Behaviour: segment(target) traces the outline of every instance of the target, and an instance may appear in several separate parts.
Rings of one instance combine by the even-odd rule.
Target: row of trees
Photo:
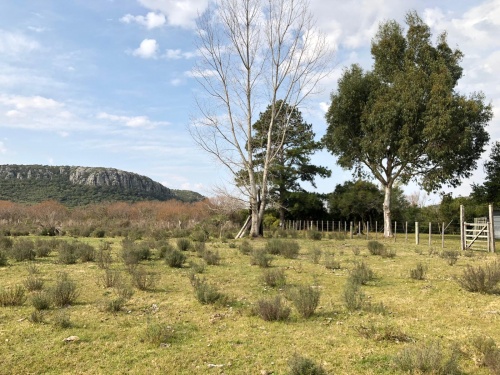
[[[375,178],[383,187],[385,193],[381,202],[377,189],[365,182],[352,183],[357,187],[364,184],[361,195],[356,198],[371,205],[372,215],[382,206],[385,236],[391,236],[391,209],[394,187],[415,180],[427,191],[436,191],[444,185],[458,186],[463,178],[470,176],[489,139],[486,127],[492,116],[492,110],[480,92],[462,96],[455,88],[462,75],[461,50],[449,48],[445,32],[433,44],[430,29],[414,11],[406,15],[406,30],[394,20],[382,23],[372,42],[371,51],[374,62],[372,71],[364,71],[358,64],[345,69],[331,97],[331,104],[326,116],[328,129],[321,142],[316,142],[311,125],[304,123],[298,109],[315,90],[321,79],[331,70],[332,53],[324,35],[317,30],[306,0],[218,0],[198,21],[200,59],[197,76],[207,96],[198,100],[201,116],[191,128],[194,140],[205,150],[217,158],[233,174],[236,185],[248,200],[252,217],[250,235],[262,235],[262,224],[266,208],[275,202],[282,220],[293,207],[293,196],[301,192],[299,181],[314,182],[315,176],[329,176],[330,170],[310,164],[310,155],[323,146],[337,157],[337,163],[344,168],[352,170],[356,176]],[[263,102],[269,103],[266,110],[257,117],[256,113]],[[353,186],[343,186],[351,192]]]

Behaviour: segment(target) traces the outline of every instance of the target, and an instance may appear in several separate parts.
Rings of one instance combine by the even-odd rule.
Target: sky
[[[0,5],[0,164],[66,165],[115,168],[147,176],[170,188],[192,190],[208,196],[213,195],[213,187],[227,184],[231,180],[224,168],[195,145],[187,130],[192,118],[197,116],[194,94],[201,89],[192,73],[196,58],[196,17],[208,7],[209,0],[1,0]],[[404,13],[414,9],[431,28],[434,39],[443,31],[447,32],[449,45],[464,52],[464,75],[457,90],[465,94],[481,91],[493,106],[495,116],[488,128],[492,143],[500,138],[500,0],[357,0],[310,0],[310,9],[316,20],[317,27],[325,33],[335,53],[334,70],[321,83],[321,92],[308,100],[306,107],[300,109],[319,139],[325,134],[327,125],[324,118],[331,92],[336,90],[338,80],[344,68],[358,62],[364,69],[371,69],[370,43],[380,23],[393,19],[404,25]],[[336,165],[336,158],[324,150],[312,156],[314,163],[332,168],[332,177],[317,180],[317,189],[305,185],[306,190],[328,193],[353,176]],[[482,183],[484,178],[483,165],[489,154],[489,146],[473,175],[457,189],[444,188],[455,196],[468,196],[471,183]],[[404,188],[408,195],[419,190],[417,185],[411,184]],[[438,203],[439,195],[430,195],[427,203]]]

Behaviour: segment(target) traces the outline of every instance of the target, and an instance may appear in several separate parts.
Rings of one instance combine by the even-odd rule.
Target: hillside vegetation
[[[185,202],[194,202],[204,199],[200,194],[190,191],[170,189],[147,177],[132,173],[110,168],[99,168],[64,166],[23,165],[0,165],[0,200],[5,200],[22,203],[35,203],[53,199],[68,206],[75,206],[103,202],[114,202],[118,201],[133,202],[148,200],[166,201],[173,199]]]

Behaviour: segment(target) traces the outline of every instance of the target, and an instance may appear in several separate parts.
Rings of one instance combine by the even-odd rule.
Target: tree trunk
[[[384,237],[388,238],[393,236],[392,228],[391,215],[391,202],[392,184],[388,184],[384,185],[384,193],[385,191],[384,198],[383,206],[384,226]]]

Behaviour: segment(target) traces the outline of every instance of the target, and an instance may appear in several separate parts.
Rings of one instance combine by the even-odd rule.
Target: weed
[[[26,301],[25,291],[24,287],[20,285],[17,285],[12,287],[8,287],[0,289],[0,306],[20,306]]]
[[[359,256],[361,252],[359,248],[359,247],[356,246],[352,248],[352,251],[353,255],[358,256]]]
[[[182,251],[186,251],[190,249],[192,246],[192,242],[187,238],[178,238],[176,242],[177,248]]]
[[[34,243],[31,239],[20,238],[14,242],[11,251],[12,256],[17,262],[29,260],[34,260],[36,255],[34,248]]]
[[[218,251],[212,252],[214,251],[206,250],[203,255],[202,257],[205,262],[209,265],[219,265],[220,263],[221,258]]]
[[[127,301],[123,298],[121,297],[117,297],[110,300],[104,301],[101,308],[104,311],[115,313],[121,311],[125,305]]]
[[[203,278],[199,278],[192,274],[190,276],[190,280],[195,292],[195,295],[198,301],[203,304],[213,304],[217,302],[224,302],[225,296],[221,293],[220,293],[216,286],[210,284]]]
[[[500,350],[497,346],[495,342],[492,338],[480,336],[473,339],[472,342],[473,346],[478,350],[482,358],[481,357],[480,365],[488,368],[494,374],[500,374]]]
[[[109,243],[104,241],[102,242],[101,242],[97,250],[96,256],[96,260],[98,265],[101,269],[109,269],[113,261],[111,253],[111,249]]]
[[[152,272],[148,272],[142,267],[137,267],[131,271],[132,281],[135,287],[136,287],[140,290],[152,290],[156,286],[158,278],[156,274]]]
[[[310,232],[309,230],[307,237],[312,240],[318,241],[322,239],[322,233],[316,230],[311,230]]]
[[[375,341],[387,341],[399,343],[402,342],[411,342],[412,338],[406,334],[399,328],[392,325],[384,325],[380,326],[373,323],[371,323],[367,326],[361,325],[354,329],[363,337],[367,339],[371,339]]]
[[[349,279],[350,279],[355,283],[357,283],[361,285],[365,285],[370,281],[374,280],[375,278],[374,272],[371,269],[366,263],[362,262],[361,263],[357,263],[355,267],[350,271]]]
[[[197,253],[198,257],[202,258],[204,254],[206,249],[206,245],[205,242],[196,242],[192,245],[191,249],[192,249]]]
[[[190,267],[192,272],[195,273],[199,274],[204,272],[206,268],[206,264],[205,261],[202,260],[199,262],[190,261],[189,264]]]
[[[281,253],[281,249],[283,245],[284,241],[284,240],[276,238],[272,238],[267,241],[265,247],[265,251],[269,254],[275,255],[279,255]]]
[[[173,340],[175,331],[172,327],[164,323],[158,322],[148,324],[144,333],[144,340],[149,343],[158,346],[168,344]]]
[[[349,278],[346,283],[344,287],[343,293],[343,297],[346,308],[350,311],[354,311],[362,309],[365,303],[365,296],[361,289],[361,285],[357,282],[356,282]]]
[[[326,371],[319,365],[318,365],[312,360],[302,356],[295,354],[288,362],[290,370],[289,375],[326,375]]]
[[[165,256],[165,261],[167,265],[173,268],[182,268],[183,265],[186,260],[186,255],[182,252],[173,248],[167,252]]]
[[[73,325],[71,321],[69,312],[65,309],[61,309],[54,315],[53,322],[56,327],[63,329],[69,328]]]
[[[264,269],[262,273],[262,281],[267,285],[274,288],[276,287],[280,288],[286,285],[286,278],[284,270],[280,268],[273,268],[271,269]]]
[[[419,280],[424,280],[426,275],[427,269],[428,269],[427,266],[420,262],[418,263],[417,263],[416,267],[410,270],[410,276],[412,279]]]
[[[63,307],[71,304],[75,302],[79,294],[77,286],[74,281],[70,279],[67,273],[62,272],[58,274],[56,284],[53,289],[51,289],[52,300],[56,307]]]
[[[3,267],[8,265],[8,262],[7,251],[3,250],[5,249],[0,249],[0,267]]]
[[[262,299],[258,300],[255,309],[255,313],[265,321],[280,321],[288,319],[291,309],[282,302],[282,298],[278,295],[273,298],[267,299]]]
[[[272,261],[272,256],[267,253],[265,249],[256,249],[252,251],[250,261],[251,265],[258,265],[259,267],[264,268],[270,267],[270,265]]]
[[[120,284],[121,279],[121,275],[119,271],[117,270],[113,270],[109,268],[105,268],[103,273],[100,274],[97,279],[97,285],[98,285],[104,288],[109,288],[114,287]]]
[[[421,344],[408,346],[396,355],[394,359],[394,363],[399,370],[409,373],[416,373],[442,375],[462,374],[458,365],[459,353],[454,347],[450,350],[444,350],[440,343],[436,342],[429,342]]]
[[[277,255],[281,255],[287,258],[292,259],[297,258],[299,254],[300,246],[297,241],[291,240],[283,240],[274,238],[269,240],[266,244],[265,249],[269,254]]]
[[[253,248],[250,242],[246,239],[242,241],[239,247],[240,252],[245,255],[252,253],[253,249]]]
[[[453,266],[458,261],[459,253],[458,251],[454,250],[445,250],[440,253],[441,258],[445,259],[450,266]]]
[[[23,284],[28,291],[38,291],[43,289],[43,285],[44,285],[43,279],[42,279],[35,274],[30,274],[23,280]]]
[[[34,310],[30,315],[29,320],[33,323],[38,323],[36,324],[44,323],[44,314],[43,312],[39,310]]]
[[[396,250],[391,248],[392,249],[386,249],[381,253],[382,258],[395,258],[396,256]]]
[[[308,318],[314,314],[314,312],[319,304],[320,296],[320,291],[310,286],[299,286],[293,289],[290,293],[290,297],[295,307],[299,313],[303,318]]]
[[[336,260],[333,253],[329,253],[325,255],[324,260],[324,264],[325,268],[332,270],[339,269],[341,268],[340,262]]]
[[[319,264],[322,254],[322,250],[321,249],[317,247],[313,247],[309,255],[312,262],[312,263],[317,264]]]
[[[33,306],[36,310],[46,310],[50,308],[51,304],[51,295],[48,293],[44,291],[40,292],[38,292],[33,294],[30,299],[30,301]]]
[[[494,262],[481,266],[474,267],[468,264],[461,276],[458,277],[457,280],[461,287],[470,292],[475,292],[488,294],[499,293],[497,286],[500,281],[500,263],[494,260]]]

